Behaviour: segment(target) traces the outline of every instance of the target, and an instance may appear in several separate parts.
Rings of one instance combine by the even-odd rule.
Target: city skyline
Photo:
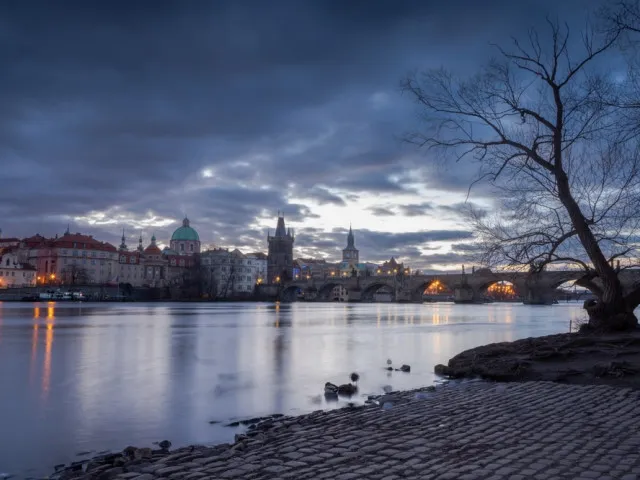
[[[434,8],[429,2],[377,2],[364,7],[321,2],[280,1],[266,9],[258,2],[157,3],[152,10],[122,2],[88,6],[78,2],[3,4],[0,8],[7,27],[0,54],[8,68],[0,83],[4,108],[0,116],[0,155],[3,160],[0,216],[6,236],[59,235],[70,222],[72,229],[118,245],[123,226],[131,243],[141,233],[167,241],[186,213],[197,226],[204,244],[237,247],[245,251],[266,250],[266,230],[275,228],[276,211],[281,210],[297,233],[295,256],[339,258],[351,222],[364,259],[376,262],[395,257],[425,271],[458,269],[473,248],[470,230],[459,213],[476,170],[466,162],[445,170],[424,153],[400,141],[402,135],[417,126],[415,106],[400,92],[399,83],[409,71],[447,64],[462,74],[471,73],[493,53],[490,43],[505,41],[530,26],[543,24],[546,14],[581,24],[588,9],[603,2],[495,1],[482,3],[455,1]],[[475,186],[468,201],[489,212],[494,198],[485,184]],[[461,7],[469,14],[459,17]]]

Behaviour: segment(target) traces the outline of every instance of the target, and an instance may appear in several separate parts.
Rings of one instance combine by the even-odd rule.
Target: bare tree
[[[85,268],[81,266],[75,265],[68,265],[63,268],[61,272],[62,280],[66,283],[72,285],[85,285],[90,283],[90,276],[89,271]]]
[[[628,68],[623,78],[619,79],[625,86],[621,95],[616,100],[622,117],[621,130],[628,138],[636,138],[640,136],[640,55],[637,55],[640,51],[640,0],[623,0],[606,6],[600,10],[600,16],[603,20],[604,30],[613,35],[618,34],[620,38],[621,52],[628,64]]]
[[[640,304],[640,287],[626,292],[620,282],[616,259],[637,258],[638,204],[640,197],[640,158],[637,142],[620,132],[620,101],[624,86],[611,77],[602,64],[608,54],[615,52],[621,30],[616,29],[603,33],[586,28],[578,54],[568,28],[549,21],[549,37],[542,40],[536,30],[530,30],[525,44],[515,39],[510,49],[498,48],[499,56],[473,77],[460,80],[444,69],[411,75],[403,83],[404,88],[418,104],[428,128],[408,136],[409,141],[441,154],[444,161],[472,159],[480,164],[479,180],[488,180],[493,186],[501,204],[497,214],[489,217],[470,211],[477,235],[486,250],[486,262],[528,268],[535,273],[552,264],[581,268],[585,273],[578,283],[592,291],[599,300],[586,304],[590,327],[600,330],[636,328],[637,320],[632,311]]]
[[[229,270],[229,274],[222,279],[226,281],[225,282],[219,295],[220,298],[227,298],[235,293],[235,277],[236,267],[234,261],[230,261]]]

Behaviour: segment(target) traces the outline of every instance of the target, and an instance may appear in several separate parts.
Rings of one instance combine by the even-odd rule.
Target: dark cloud
[[[472,243],[455,243],[451,245],[452,251],[460,253],[475,253],[480,251],[482,247],[480,245]]]
[[[384,216],[394,216],[395,214],[391,209],[383,207],[372,207],[368,209],[374,216],[386,217]]]
[[[422,268],[429,268],[453,265],[461,265],[472,260],[468,255],[458,253],[450,252],[448,253],[439,253],[424,255],[419,259],[419,262],[422,266]]]
[[[415,204],[401,205],[399,208],[402,215],[409,217],[423,216],[428,214],[432,212],[434,208],[433,204],[429,202],[425,202],[420,204]]]
[[[156,1],[151,9],[145,2],[36,1],[0,3],[0,161],[0,217],[5,235],[60,234],[67,225],[116,243],[123,225],[133,241],[140,232],[166,239],[187,213],[205,242],[265,249],[263,221],[274,223],[275,212],[284,210],[290,223],[306,227],[318,215],[313,206],[352,207],[364,195],[392,194],[401,206],[403,194],[414,193],[418,184],[464,196],[475,168],[467,164],[448,169],[433,166],[428,157],[399,142],[398,137],[416,126],[414,107],[398,90],[399,79],[412,69],[446,65],[470,73],[489,55],[488,42],[507,38],[550,13],[564,14],[585,9],[583,1],[492,0],[485,2],[452,1],[443,3],[405,0],[358,3],[333,0],[297,1]],[[416,255],[426,242],[467,240],[471,233],[454,231],[387,233],[363,230],[357,239],[367,251]],[[299,248],[329,255],[339,254],[338,237],[309,229],[298,237]],[[426,203],[399,208],[405,216],[454,214],[430,209]]]
[[[345,206],[346,204],[345,200],[341,197],[333,193],[326,188],[316,185],[310,189],[299,192],[298,195],[299,196],[306,199],[310,199],[321,205],[331,204],[339,206]]]
[[[467,201],[448,205],[439,205],[437,208],[441,216],[439,217],[454,220],[466,219],[471,212],[479,218],[485,217],[489,212],[486,208],[471,201]]]

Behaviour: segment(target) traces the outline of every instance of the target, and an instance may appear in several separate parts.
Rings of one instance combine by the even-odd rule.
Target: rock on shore
[[[497,343],[474,348],[463,352],[450,359],[447,365],[436,365],[435,374],[452,378],[480,378],[499,381],[551,381],[576,384],[602,384],[640,388],[640,332],[604,335],[570,334],[563,334],[524,339],[513,342]]]

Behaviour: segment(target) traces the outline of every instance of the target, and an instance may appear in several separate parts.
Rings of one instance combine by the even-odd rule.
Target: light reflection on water
[[[378,394],[386,384],[401,390],[433,383],[433,366],[470,347],[488,343],[568,331],[569,323],[584,317],[579,304],[538,307],[513,304],[465,305],[441,304],[255,304],[63,304],[43,303],[0,303],[0,423],[3,431],[15,433],[0,436],[0,471],[24,476],[49,474],[54,464],[78,460],[76,452],[123,448],[128,445],[146,446],[165,437],[177,445],[230,441],[235,431],[210,422],[277,413],[298,413],[337,406],[326,403],[322,395],[324,382],[345,383],[351,371],[360,372],[360,394]],[[385,371],[387,357],[412,366],[411,374]]]

